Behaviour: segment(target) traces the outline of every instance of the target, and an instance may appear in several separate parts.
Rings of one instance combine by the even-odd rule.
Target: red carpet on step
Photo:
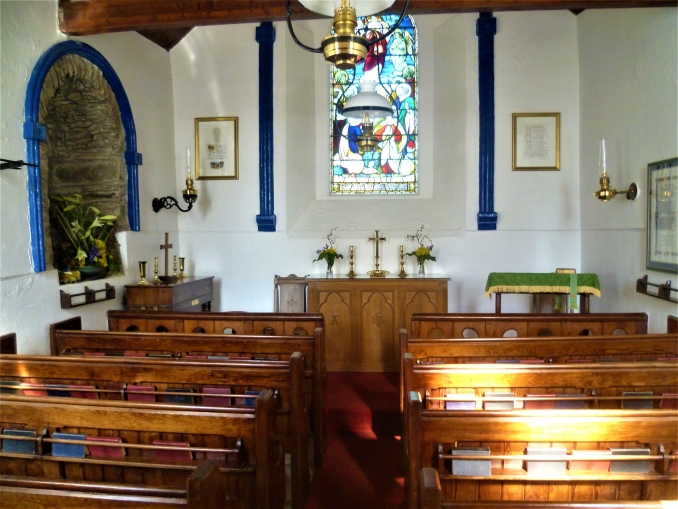
[[[400,439],[399,384],[398,373],[327,373],[328,449],[325,455],[323,468],[315,473],[311,487],[311,499],[308,509],[361,509],[394,509],[402,505],[404,495],[400,453]]]

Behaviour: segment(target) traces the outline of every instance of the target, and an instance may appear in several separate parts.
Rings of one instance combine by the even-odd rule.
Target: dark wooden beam
[[[142,31],[154,29],[172,29],[208,25],[243,23],[255,23],[263,21],[281,21],[285,19],[286,0],[89,0],[75,1],[59,0],[59,20],[60,30],[67,35],[88,35],[124,31]],[[611,8],[673,7],[678,5],[678,0],[411,0],[409,12],[413,14],[436,14],[458,12],[486,12],[538,10],[573,10]],[[321,17],[304,9],[294,0],[294,19],[316,19]],[[402,7],[404,0],[398,0],[388,12],[398,12]]]
[[[180,28],[162,29],[150,29],[138,30],[138,33],[168,51],[174,47],[179,42],[192,30],[192,27],[185,28],[181,27]]]

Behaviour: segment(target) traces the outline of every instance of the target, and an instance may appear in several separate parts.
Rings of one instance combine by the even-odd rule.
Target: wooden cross
[[[379,230],[375,230],[375,237],[369,237],[368,240],[371,241],[375,241],[376,247],[375,266],[375,268],[378,272],[379,268],[380,261],[379,248],[379,242],[382,241],[386,241],[386,238],[380,237],[379,236]]]
[[[160,249],[165,251],[165,277],[168,277],[168,268],[169,260],[168,256],[169,252],[169,249],[173,247],[173,244],[169,244],[168,239],[169,234],[166,231],[165,236],[165,243],[164,245],[160,245]]]

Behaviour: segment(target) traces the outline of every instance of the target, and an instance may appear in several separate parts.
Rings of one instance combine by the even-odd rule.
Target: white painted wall
[[[162,239],[161,231],[177,231],[176,215],[163,211],[157,215],[151,209],[152,197],[176,194],[173,129],[173,105],[169,54],[136,33],[125,33],[80,38],[102,53],[116,71],[124,86],[132,107],[137,131],[138,151],[143,154],[144,164],[139,168],[140,214],[142,232],[128,232],[117,235],[127,275],[87,283],[91,289],[103,288],[106,281],[116,287],[117,299],[68,310],[60,309],[59,289],[71,294],[83,292],[84,283],[60,287],[56,270],[33,274],[30,256],[30,236],[26,171],[2,171],[0,177],[0,334],[16,331],[20,353],[49,353],[48,324],[74,316],[81,315],[85,328],[106,329],[106,309],[120,308],[124,285],[138,280],[138,259],[152,260]],[[4,1],[0,2],[1,59],[0,64],[0,154],[7,159],[26,159],[25,144],[22,133],[24,103],[29,77],[39,57],[53,45],[67,39],[57,30],[57,1]]]
[[[646,311],[650,317],[649,329],[652,333],[666,331],[666,315],[678,313],[676,304],[635,293],[635,280],[647,273],[651,282],[662,283],[670,279],[674,288],[677,283],[676,275],[646,269],[647,163],[678,156],[678,102],[677,98],[678,66],[678,8],[598,11],[586,11],[579,16],[578,35],[580,60],[581,118],[580,189],[582,216],[582,270],[599,273],[603,296],[601,300],[593,299],[592,309],[598,311]],[[599,187],[599,145],[601,137],[606,139],[608,171],[612,187],[625,191],[631,182],[637,183],[641,194],[633,203],[622,196],[607,203],[598,202],[591,194]]]
[[[331,227],[340,226],[338,247],[347,257],[349,244],[356,246],[356,271],[363,273],[373,268],[373,246],[366,240],[377,228],[388,238],[382,256],[382,268],[398,272],[398,245],[414,246],[404,238],[424,221],[433,239],[438,263],[430,264],[427,271],[450,275],[450,311],[492,311],[493,303],[484,297],[485,280],[490,271],[550,271],[559,266],[579,267],[580,251],[578,193],[579,86],[576,17],[568,12],[498,14],[497,62],[497,207],[500,219],[498,232],[477,232],[476,216],[478,204],[477,45],[475,15],[417,16],[420,43],[420,111],[422,194],[414,198],[327,197],[329,148],[328,68],[321,58],[299,50],[291,41],[284,24],[276,24],[275,65],[275,210],[278,221],[278,233],[257,233],[255,218],[259,211],[258,164],[258,91],[256,25],[197,27],[171,51],[177,153],[193,143],[195,116],[238,116],[240,120],[240,181],[199,181],[200,197],[193,212],[179,216],[182,255],[188,258],[192,274],[217,276],[218,294],[213,310],[272,310],[274,275],[324,274],[324,265],[311,263]],[[511,112],[560,111],[562,116],[563,169],[559,172],[511,173]],[[329,22],[317,21],[294,24],[301,40],[310,44],[327,34]],[[527,298],[519,296],[505,299],[507,311],[527,310]],[[348,259],[337,261],[336,273],[348,271]],[[415,261],[407,258],[406,270],[415,273]]]

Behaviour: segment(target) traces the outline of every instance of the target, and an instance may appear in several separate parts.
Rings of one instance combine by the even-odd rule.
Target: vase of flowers
[[[423,233],[424,225],[422,225],[414,235],[407,235],[407,240],[416,240],[419,245],[415,250],[405,254],[407,255],[416,257],[418,265],[418,277],[422,278],[425,277],[425,260],[437,261],[435,257],[431,255],[431,252],[434,247],[430,238]]]
[[[70,196],[56,196],[51,198],[55,203],[55,215],[63,233],[68,240],[61,262],[62,273],[59,278],[64,282],[72,282],[82,279],[101,277],[110,271],[118,269],[114,256],[110,252],[108,245],[109,236],[117,221],[117,216],[109,214],[103,214],[95,207],[84,202],[82,194],[74,194]]]
[[[327,264],[326,273],[327,278],[333,278],[333,269],[334,263],[337,258],[343,259],[343,255],[337,252],[335,246],[335,242],[339,237],[334,235],[333,232],[337,229],[336,227],[331,229],[327,237],[328,243],[324,246],[316,251],[317,257],[314,262],[322,260],[325,260]]]

